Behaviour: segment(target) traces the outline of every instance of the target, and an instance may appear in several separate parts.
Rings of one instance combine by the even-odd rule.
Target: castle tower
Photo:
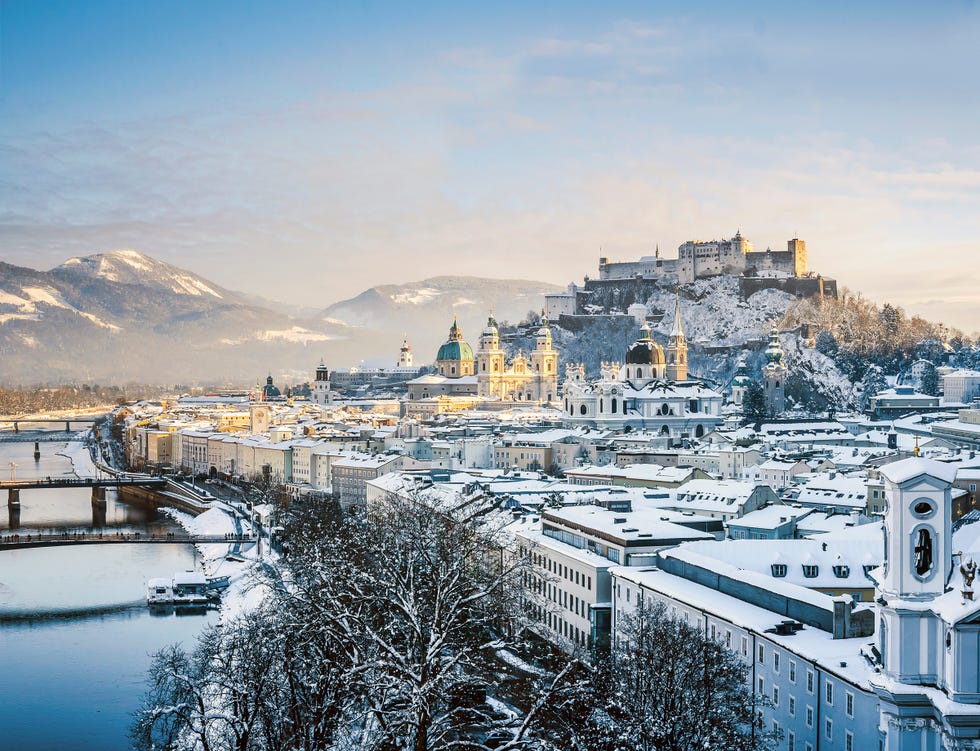
[[[311,398],[314,404],[325,405],[331,403],[330,391],[329,370],[322,360],[321,360],[315,371],[315,379],[312,386]]]
[[[688,369],[687,359],[688,355],[688,348],[682,325],[679,302],[679,292],[675,299],[675,314],[666,349],[666,358],[667,362],[666,377],[667,381],[687,381]]]
[[[538,401],[549,402],[556,398],[558,381],[557,371],[558,359],[558,353],[553,347],[552,334],[548,325],[548,320],[542,310],[542,321],[536,336],[536,346],[531,355],[531,368],[535,375],[534,387],[532,391],[532,398]]]
[[[768,416],[777,416],[785,412],[785,384],[787,369],[782,361],[784,354],[780,344],[778,328],[772,327],[769,336],[769,343],[765,351],[766,363],[762,368]]]
[[[478,388],[478,396],[503,398],[502,379],[505,368],[505,351],[499,346],[499,333],[496,320],[490,312],[486,326],[481,334],[479,346],[476,355],[476,364]]]
[[[413,357],[411,347],[407,341],[407,337],[404,337],[399,356],[398,367],[405,368],[411,368],[413,364]]]

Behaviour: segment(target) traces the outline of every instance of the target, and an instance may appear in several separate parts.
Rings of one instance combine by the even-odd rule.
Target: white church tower
[[[666,349],[666,380],[676,382],[687,381],[688,372],[688,347],[682,325],[678,293],[675,299],[675,314]]]
[[[974,751],[980,748],[980,604],[972,598],[975,564],[953,549],[951,525],[951,486],[956,474],[955,468],[940,462],[916,457],[882,466],[887,506],[885,517],[885,562],[877,574],[876,605],[878,620],[877,646],[881,672],[870,680],[880,701],[880,725],[883,751]]]
[[[315,378],[312,386],[311,395],[311,400],[314,404],[325,405],[331,403],[330,391],[329,370],[322,360],[321,360],[315,371]]]

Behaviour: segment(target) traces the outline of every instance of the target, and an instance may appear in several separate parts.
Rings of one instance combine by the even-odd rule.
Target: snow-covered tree
[[[779,738],[759,726],[758,710],[769,704],[764,697],[754,695],[748,683],[748,667],[735,653],[686,622],[670,617],[664,605],[643,603],[633,615],[626,616],[607,658],[596,666],[590,710],[576,729],[573,747],[587,751],[745,751],[774,748]]]
[[[762,386],[756,381],[751,381],[746,388],[743,397],[743,409],[744,419],[746,423],[752,423],[759,422],[765,419],[767,415],[767,409],[765,393]]]
[[[881,367],[875,364],[870,364],[867,369],[862,380],[860,388],[860,406],[862,410],[867,410],[870,404],[870,399],[874,396],[887,388],[887,382],[883,371]]]
[[[936,367],[931,363],[924,364],[921,378],[920,379],[920,389],[922,393],[932,396],[938,396],[940,390],[939,375]]]

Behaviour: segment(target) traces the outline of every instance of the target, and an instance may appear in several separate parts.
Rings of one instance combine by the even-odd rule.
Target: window
[[[748,652],[747,647],[747,638],[743,636],[741,640],[741,654],[746,657]]]
[[[845,697],[845,709],[847,716],[853,718],[854,714],[853,713],[854,695],[850,692],[846,692]]]
[[[829,705],[833,705],[833,685],[830,680],[827,680],[825,689],[826,703]]]
[[[916,534],[916,541],[913,550],[913,560],[916,574],[920,577],[925,578],[930,574],[933,566],[933,545],[932,536],[930,530],[925,527],[920,527]]]
[[[774,720],[772,724],[773,731],[774,735],[778,738],[780,733],[780,728],[778,722]]]
[[[780,662],[780,656],[778,652],[773,652],[773,668],[774,672],[779,672]]]
[[[790,695],[788,701],[788,712],[791,717],[795,717],[795,710],[796,702],[794,696]]]
[[[730,630],[726,630],[726,648],[731,648],[732,640],[732,633]]]
[[[788,751],[795,751],[795,735],[791,730],[788,734]]]
[[[853,734],[849,731],[845,731],[845,751],[853,751]]]
[[[807,727],[813,727],[813,709],[811,706],[807,706],[806,711],[806,723]]]
[[[813,671],[809,670],[807,672],[807,691],[812,694],[814,689],[814,675]]]
[[[773,691],[772,695],[773,701],[773,705],[779,707],[779,691],[778,686],[773,686]]]
[[[758,679],[758,694],[762,695],[763,693],[764,695],[764,680],[761,676]]]
[[[760,644],[758,647],[758,661],[761,665],[765,663],[764,654],[764,645]]]
[[[849,575],[849,566],[843,565],[836,565],[832,568],[834,575],[838,578],[847,578]]]
[[[787,564],[772,564],[771,569],[773,577],[780,578],[787,576]]]
[[[819,567],[814,564],[805,564],[802,566],[804,578],[817,578],[819,571]]]
[[[796,664],[794,660],[790,660],[789,665],[789,679],[791,683],[796,683]]]
[[[833,734],[833,723],[831,719],[827,719],[825,725],[825,736],[828,740],[832,740]]]

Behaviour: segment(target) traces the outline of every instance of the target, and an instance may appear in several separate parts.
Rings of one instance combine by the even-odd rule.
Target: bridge
[[[75,417],[53,417],[47,418],[35,416],[23,418],[16,418],[0,419],[0,424],[8,424],[13,426],[13,433],[16,434],[20,432],[20,426],[24,424],[32,425],[33,424],[65,424],[65,432],[71,432],[71,424],[87,425],[92,425],[104,419],[103,415],[99,416]]]
[[[8,507],[19,506],[20,502],[20,491],[27,489],[75,488],[82,487],[92,488],[92,497],[93,503],[105,503],[105,488],[138,487],[163,489],[167,484],[167,479],[163,477],[145,476],[124,476],[120,477],[93,478],[49,477],[42,479],[26,479],[20,480],[14,479],[0,481],[0,490],[8,490]]]
[[[183,532],[157,533],[92,531],[78,532],[38,531],[27,533],[11,533],[0,535],[0,551],[29,548],[105,544],[178,544],[182,543],[225,544],[232,545],[258,541],[254,534],[245,533],[217,535],[195,535]]]

